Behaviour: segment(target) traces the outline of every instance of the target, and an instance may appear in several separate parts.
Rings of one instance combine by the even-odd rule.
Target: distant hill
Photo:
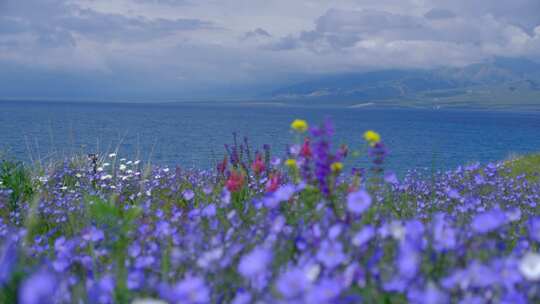
[[[359,73],[349,73],[327,76],[314,80],[291,85],[274,91],[270,95],[270,99],[300,103],[319,104],[352,105],[364,103],[379,105],[393,105],[427,107],[473,107],[506,108],[511,107],[540,109],[540,64],[535,62],[523,59],[495,58],[490,62],[475,64],[461,68],[440,68],[428,70],[419,69],[401,70],[388,70]]]

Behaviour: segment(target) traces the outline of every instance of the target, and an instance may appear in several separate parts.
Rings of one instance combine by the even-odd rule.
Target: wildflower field
[[[382,303],[540,303],[540,182],[538,178],[540,159],[533,157],[484,165],[471,164],[446,172],[423,174],[413,171],[400,178],[383,167],[387,150],[380,135],[373,131],[359,132],[358,141],[349,146],[332,144],[333,128],[329,121],[313,127],[301,119],[291,123],[291,143],[285,155],[272,155],[269,147],[252,148],[244,141],[228,145],[223,159],[213,170],[191,170],[145,165],[136,160],[125,160],[115,153],[108,155],[77,156],[46,166],[27,166],[8,160],[1,160],[0,168],[0,303]],[[351,165],[361,160],[369,165],[362,168]]]

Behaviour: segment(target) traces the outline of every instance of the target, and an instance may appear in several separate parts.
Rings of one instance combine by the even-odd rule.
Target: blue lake
[[[106,153],[119,147],[120,156],[140,159],[160,164],[207,168],[223,157],[225,143],[232,143],[232,133],[237,132],[240,137],[247,136],[252,144],[259,147],[266,143],[271,145],[274,154],[284,155],[286,144],[292,141],[294,137],[289,130],[290,121],[298,117],[313,123],[329,118],[334,122],[336,130],[336,143],[347,143],[353,148],[363,145],[362,134],[367,129],[377,130],[381,134],[390,151],[386,167],[400,173],[412,168],[447,169],[463,164],[478,161],[482,163],[506,158],[513,154],[520,154],[540,151],[540,113],[528,113],[445,110],[311,108],[301,107],[253,106],[162,104],[63,103],[41,102],[0,102],[0,150],[22,160],[56,158],[79,152],[97,152]]]

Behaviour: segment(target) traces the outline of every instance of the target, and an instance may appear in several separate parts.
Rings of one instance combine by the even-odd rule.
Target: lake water
[[[444,169],[453,168],[461,164],[478,161],[483,163],[506,158],[510,155],[540,151],[540,113],[489,112],[448,110],[309,108],[301,107],[188,105],[176,104],[133,104],[18,102],[0,102],[0,151],[7,151],[11,155],[23,160],[52,157],[57,158],[76,152],[113,151],[118,145],[120,156],[150,160],[154,163],[192,167],[208,168],[223,156],[225,143],[232,143],[232,133],[237,132],[241,136],[247,136],[254,146],[271,145],[274,154],[284,155],[286,144],[294,138],[289,129],[290,122],[296,118],[305,119],[311,123],[323,121],[327,116],[334,122],[336,130],[336,142],[358,147],[363,144],[362,133],[369,128],[379,132],[390,150],[387,167],[399,173],[415,168]]]

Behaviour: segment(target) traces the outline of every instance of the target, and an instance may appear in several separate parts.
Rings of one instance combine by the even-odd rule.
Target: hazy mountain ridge
[[[388,70],[359,73],[349,73],[322,77],[316,80],[304,82],[279,89],[271,93],[271,98],[277,100],[284,100],[313,103],[333,103],[343,105],[365,102],[371,102],[382,105],[389,104],[395,104],[423,106],[467,106],[467,102],[474,106],[497,106],[527,105],[540,107],[540,64],[529,60],[519,59],[496,58],[490,62],[470,65],[462,68],[440,68],[428,70],[415,69],[405,70]]]

